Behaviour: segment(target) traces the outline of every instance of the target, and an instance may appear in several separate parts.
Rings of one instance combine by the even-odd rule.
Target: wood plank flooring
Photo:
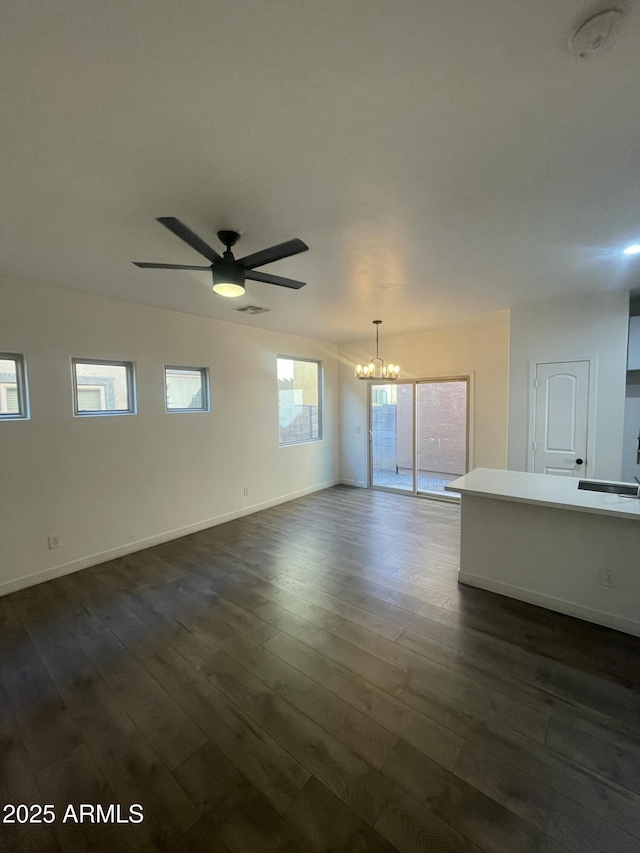
[[[457,583],[459,507],[380,492],[337,487],[0,599],[0,803],[55,804],[54,824],[0,825],[1,851],[202,851],[208,853],[379,853],[432,851],[640,853],[640,640]],[[144,806],[142,824],[62,823],[68,803],[120,804],[125,817],[132,802]]]

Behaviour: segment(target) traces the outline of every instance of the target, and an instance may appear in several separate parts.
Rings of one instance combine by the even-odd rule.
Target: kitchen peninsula
[[[461,493],[461,545],[459,582],[471,585],[640,636],[640,499],[578,489],[578,480],[568,477],[492,469],[478,468],[449,484],[447,490]]]

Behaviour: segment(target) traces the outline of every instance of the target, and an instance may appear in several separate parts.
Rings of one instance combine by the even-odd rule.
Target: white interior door
[[[540,363],[536,364],[533,394],[534,416],[533,457],[533,472],[584,478],[589,462],[587,456],[589,425],[590,360],[570,362]]]

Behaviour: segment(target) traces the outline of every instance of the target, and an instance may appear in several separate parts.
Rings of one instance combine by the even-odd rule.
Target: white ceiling
[[[621,247],[640,239],[640,9],[630,0],[620,41],[592,62],[572,60],[565,45],[572,30],[594,7],[574,0],[123,0],[5,3],[0,38],[0,274],[176,310],[334,341],[370,337],[372,319],[383,319],[383,336],[463,322],[490,311],[548,297],[632,286],[640,281],[640,261],[619,256]],[[310,244],[310,252],[262,269],[308,281],[298,293],[254,282],[237,302],[212,295],[209,273],[146,271],[131,266],[131,259],[175,263],[207,263],[154,220],[158,216],[177,216],[217,248],[215,230],[230,226],[243,232],[239,256],[296,236]],[[230,309],[248,302],[272,308],[273,313],[250,318]]]

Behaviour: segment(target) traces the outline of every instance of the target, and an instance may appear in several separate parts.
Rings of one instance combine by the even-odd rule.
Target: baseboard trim
[[[16,579],[0,582],[0,597],[16,591],[94,566],[171,540],[234,520],[339,484],[341,480],[336,479],[284,495],[189,525],[161,533],[98,553],[77,559],[64,564],[39,571]]]
[[[458,582],[477,587],[555,611],[636,636],[640,636],[640,621],[597,610],[582,605],[513,585],[476,575],[471,573],[458,571]]]
[[[338,484],[350,486],[358,488],[367,488],[367,484],[362,481],[351,479],[345,479],[341,478]]]

